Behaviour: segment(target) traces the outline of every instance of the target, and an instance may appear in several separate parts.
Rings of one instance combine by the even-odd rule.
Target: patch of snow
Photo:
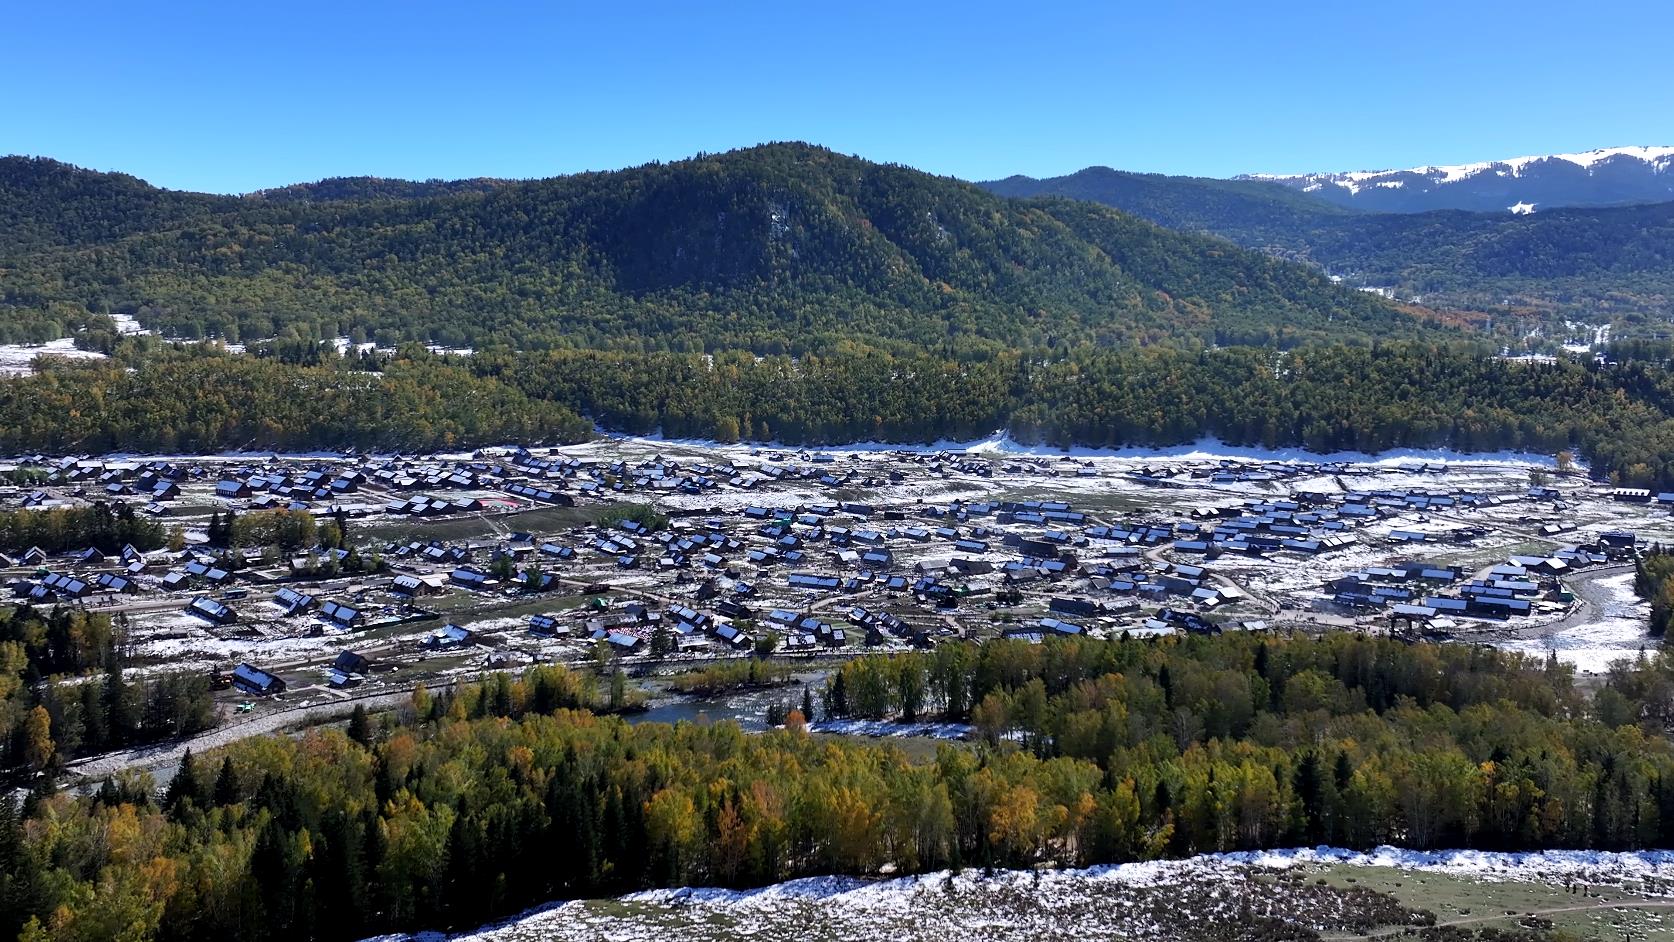
[[[1527,202],[1518,202],[1507,208],[1512,214],[1521,215],[1530,215],[1535,212],[1536,204]]]
[[[109,315],[120,335],[148,335],[152,332],[141,327],[137,319],[130,314],[122,313],[114,313]]]
[[[75,347],[73,338],[62,338],[40,345],[14,344],[0,344],[0,375],[28,375],[34,372],[33,362],[38,357],[57,357],[67,359],[105,359],[105,354],[94,351],[80,350]]]
[[[585,444],[552,449],[554,453],[581,454],[596,450],[608,451],[622,444],[638,444],[654,449],[660,445],[690,447],[742,455],[757,451],[804,453],[858,454],[899,452],[921,454],[945,452],[1043,458],[1084,458],[1216,460],[1229,459],[1308,464],[1324,462],[1342,462],[1392,467],[1415,463],[1457,462],[1474,466],[1534,467],[1555,468],[1555,456],[1506,450],[1470,453],[1448,448],[1403,448],[1374,453],[1351,451],[1317,453],[1301,448],[1269,448],[1226,444],[1211,436],[1173,446],[1090,447],[1082,446],[1061,447],[1015,441],[1005,430],[997,430],[986,438],[962,441],[943,440],[927,443],[891,443],[874,441],[832,445],[788,445],[780,443],[720,443],[707,439],[608,435]],[[1586,465],[1578,460],[1575,467],[1584,470]]]
[[[378,348],[374,342],[364,342],[356,344],[351,343],[350,338],[340,336],[332,339],[333,347],[340,356],[346,356],[352,349],[355,354],[363,354],[369,351],[388,352],[393,352],[393,348]]]
[[[1598,580],[1598,585],[1608,592],[1597,620],[1569,627],[1565,627],[1546,637],[1517,639],[1495,642],[1495,647],[1543,658],[1548,651],[1555,652],[1560,661],[1573,665],[1581,673],[1597,674],[1606,672],[1613,662],[1631,658],[1656,643],[1647,633],[1649,605],[1638,598],[1633,588],[1634,573],[1628,572]]]

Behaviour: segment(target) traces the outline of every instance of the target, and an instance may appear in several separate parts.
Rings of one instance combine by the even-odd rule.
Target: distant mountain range
[[[1442,209],[1526,213],[1557,207],[1586,207],[1674,201],[1674,147],[1629,146],[1600,149],[1580,153],[1531,156],[1447,166],[1429,166],[1410,169],[1286,175],[1248,174],[1236,179],[1277,183],[1341,206],[1380,212],[1420,212]]]
[[[1139,174],[1096,167],[1052,179],[1014,177],[980,184],[994,192],[1012,197],[1060,197],[1104,203],[1170,228],[1217,235],[1274,256],[1314,264],[1354,286],[1380,289],[1434,308],[1492,311],[1507,307],[1584,320],[1641,320],[1665,326],[1674,306],[1674,195],[1662,194],[1660,202],[1588,207],[1520,206],[1517,213],[1497,204],[1489,211],[1372,212],[1347,188],[1318,177],[1216,179]],[[1430,187],[1529,185],[1593,172],[1594,187],[1569,190],[1567,198],[1604,200],[1604,185],[1630,177],[1635,166],[1649,179],[1674,182],[1667,155],[1645,148],[1633,154],[1601,151],[1585,154],[1398,172],[1443,180]],[[1388,194],[1419,194],[1420,186],[1377,186],[1370,175],[1337,175],[1370,199],[1393,200]],[[1534,190],[1521,190],[1509,197],[1528,204],[1538,197]],[[1325,193],[1348,194],[1347,202],[1326,199]],[[1462,190],[1436,198],[1461,199]],[[1656,195],[1648,185],[1638,192]]]

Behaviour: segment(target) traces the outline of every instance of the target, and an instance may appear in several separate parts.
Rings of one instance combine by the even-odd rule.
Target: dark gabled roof
[[[342,672],[352,674],[365,674],[370,666],[370,660],[359,653],[345,650],[339,653],[333,663],[333,669]]]
[[[335,601],[326,601],[321,607],[321,614],[330,619],[342,623],[350,623],[360,618],[362,614],[359,610],[346,604]]]
[[[234,670],[232,676],[234,683],[247,690],[264,693],[275,689],[280,690],[284,689],[284,682],[275,675],[246,663],[241,663]]]
[[[191,601],[187,607],[187,611],[218,623],[232,622],[236,616],[232,609],[213,599],[206,596],[199,596]]]

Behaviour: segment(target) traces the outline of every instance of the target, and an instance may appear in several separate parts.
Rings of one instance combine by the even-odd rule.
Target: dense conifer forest
[[[87,798],[58,793],[0,809],[0,932],[35,939],[350,939],[393,929],[468,927],[548,899],[680,884],[757,885],[803,874],[871,872],[888,863],[904,874],[951,866],[1077,864],[1317,842],[1494,848],[1641,847],[1674,841],[1674,750],[1667,738],[1671,666],[1659,660],[1618,668],[1592,699],[1579,695],[1568,667],[1472,647],[1417,645],[1344,633],[1315,641],[1247,637],[943,645],[932,652],[850,661],[824,691],[821,717],[903,715],[974,722],[980,742],[915,762],[892,746],[827,739],[793,728],[750,737],[733,725],[636,725],[588,714],[593,679],[552,666],[487,677],[447,695],[419,691],[400,715],[287,737],[249,739],[215,755],[189,756],[160,797],[136,781],[113,782]]]
[[[437,356],[411,346],[394,355],[338,356],[329,345],[301,344],[234,357],[203,345],[167,350],[146,338],[117,343],[111,361],[45,361],[36,375],[0,381],[0,453],[132,450],[169,453],[194,450],[343,448],[413,450],[584,440],[596,424],[610,431],[801,446],[863,441],[906,443],[974,440],[1004,429],[1019,441],[1054,447],[1173,446],[1213,437],[1231,445],[1369,452],[1405,447],[1579,454],[1596,477],[1634,486],[1674,487],[1674,382],[1666,371],[1666,344],[1620,344],[1616,364],[1507,361],[1469,345],[1392,342],[1361,346],[1081,349],[1056,356],[1014,351],[970,359],[887,352],[850,343],[824,355],[759,357],[741,350],[714,354],[482,351],[468,358]]]
[[[274,358],[229,355],[209,348],[197,347],[110,361],[46,361],[34,376],[0,382],[0,451],[66,453],[138,450],[167,453],[252,448],[284,449],[371,448],[390,450],[439,450],[513,441],[579,441],[591,435],[590,426],[561,404],[534,400],[496,380],[475,375],[466,365],[422,354],[393,360],[374,373],[340,361],[330,367],[296,365]]]

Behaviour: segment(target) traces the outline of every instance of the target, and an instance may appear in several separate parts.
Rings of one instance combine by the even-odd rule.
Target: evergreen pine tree
[[[184,753],[175,773],[169,784],[165,793],[164,806],[172,813],[177,813],[189,802],[195,803],[201,800],[202,792],[195,759],[189,747]]]
[[[242,797],[241,789],[237,773],[230,756],[224,758],[214,786],[214,803],[218,806],[228,806],[238,803]]]
[[[350,739],[364,747],[370,747],[373,743],[373,733],[367,712],[363,704],[357,703],[351,715],[347,729],[347,734]]]

